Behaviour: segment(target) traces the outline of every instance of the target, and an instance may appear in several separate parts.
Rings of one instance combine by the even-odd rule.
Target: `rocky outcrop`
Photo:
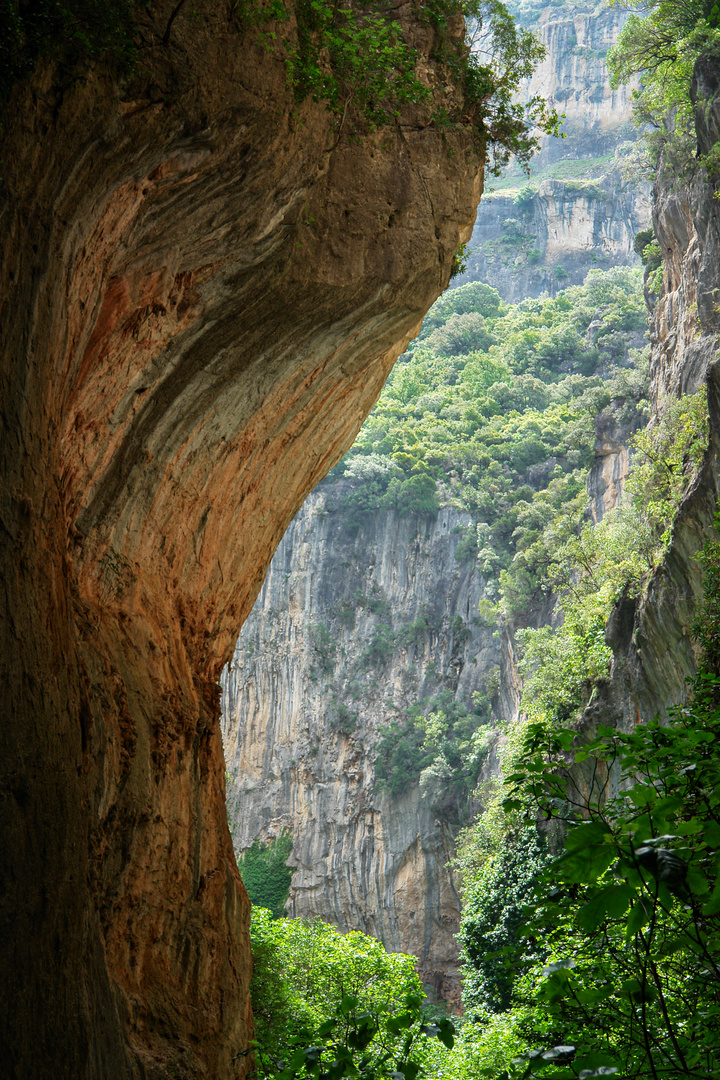
[[[480,188],[478,168],[467,166],[468,135],[461,129],[441,136],[410,108],[392,128],[359,141],[339,138],[333,117],[319,104],[297,105],[286,90],[284,64],[230,21],[223,5],[196,3],[193,17],[168,0],[143,11],[143,60],[130,82],[97,67],[70,76],[48,63],[15,93],[3,121],[2,263],[1,470],[2,641],[0,655],[3,719],[0,759],[0,1038],[4,1075],[22,1080],[235,1077],[246,1072],[249,1034],[247,908],[226,826],[217,678],[256,595],[273,549],[307,493],[351,441],[396,356],[447,279],[456,243],[469,233]],[[427,59],[431,32],[402,7],[416,49]],[[422,68],[432,85],[447,81],[429,60]]]
[[[517,706],[509,676],[504,679],[505,695],[498,692],[502,669],[510,664],[509,648],[477,614],[486,586],[475,560],[461,558],[471,517],[447,505],[436,518],[383,512],[368,516],[357,532],[349,529],[340,506],[349,484],[326,482],[309,497],[280,544],[253,612],[243,628],[234,656],[223,677],[223,730],[228,773],[228,815],[237,852],[289,830],[292,834],[290,914],[331,920],[343,930],[360,929],[381,939],[388,949],[418,955],[420,975],[434,995],[458,1003],[457,944],[459,901],[451,863],[455,833],[468,803],[458,805],[438,783],[413,775],[395,792],[376,777],[376,750],[390,724],[403,725],[414,706],[444,693],[467,710],[471,725],[486,732],[485,769],[490,770],[495,742],[491,728]],[[493,715],[478,715],[478,694],[494,703]]]
[[[702,469],[683,502],[674,525],[669,553],[650,583],[647,593],[636,601],[625,599],[608,623],[607,637],[615,652],[610,679],[600,687],[586,714],[586,724],[592,729],[596,723],[613,721],[626,729],[684,700],[698,663],[691,628],[702,590],[702,574],[695,555],[711,534],[720,491],[720,378],[717,361],[720,327],[716,298],[720,295],[720,215],[713,173],[695,161],[687,161],[688,180],[679,184],[677,160],[670,169],[661,158],[654,189],[653,224],[663,254],[664,278],[651,318],[651,393],[656,404],[667,394],[677,395],[707,386],[710,421],[710,441]],[[697,61],[692,86],[700,155],[706,155],[720,138],[720,55],[710,52]]]
[[[593,522],[598,523],[609,511],[622,503],[624,488],[629,469],[631,457],[630,440],[643,424],[643,417],[640,409],[633,409],[629,416],[625,401],[614,401],[597,415],[595,422],[594,462],[589,473],[587,483],[589,501],[589,512]]]
[[[624,179],[619,164],[612,163],[593,177],[574,181],[546,179],[535,185],[519,183],[517,188],[505,193],[501,190],[486,195],[480,207],[467,258],[467,271],[456,281],[482,280],[496,287],[505,301],[514,302],[546,292],[552,295],[569,286],[582,283],[589,270],[639,263],[633,248],[635,235],[650,223],[650,185]]]

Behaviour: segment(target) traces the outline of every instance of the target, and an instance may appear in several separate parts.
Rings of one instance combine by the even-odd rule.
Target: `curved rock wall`
[[[0,1033],[4,1075],[21,1080],[236,1077],[249,1068],[248,909],[226,826],[217,678],[259,587],[272,552],[305,495],[349,444],[399,352],[447,280],[456,243],[469,234],[482,181],[465,130],[440,135],[412,108],[392,128],[361,141],[338,139],[333,119],[321,105],[297,105],[286,91],[284,63],[235,27],[224,6],[198,0],[192,13],[164,0],[143,11],[143,60],[132,79],[121,82],[102,67],[74,75],[48,64],[14,94],[2,127],[2,313],[0,507],[3,602],[0,684],[4,712],[0,753]],[[430,62],[431,32],[401,9],[430,85],[444,87],[447,75]]]

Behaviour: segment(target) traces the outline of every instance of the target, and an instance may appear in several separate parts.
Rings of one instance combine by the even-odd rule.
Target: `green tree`
[[[428,1022],[422,1008],[425,997],[412,957],[386,951],[380,942],[359,932],[341,934],[336,928],[321,922],[306,923],[298,920],[273,920],[270,913],[253,907],[251,935],[254,964],[251,992],[258,1044],[256,1054],[261,1072],[287,1079],[329,1073],[330,1077],[356,1076],[389,1080],[398,1072],[407,1080],[414,1080],[421,1072],[424,1046],[429,1038],[438,1037],[447,1047],[453,1044],[453,1025],[448,1021]]]
[[[524,906],[533,892],[535,880],[546,862],[545,844],[534,826],[522,823],[506,832],[496,850],[489,855],[463,892],[463,911],[459,938],[463,965],[463,1004],[470,1015],[478,1014],[478,1021],[488,1012],[495,1013],[506,1011],[511,1006],[515,981],[521,968],[511,969],[506,962],[507,950],[517,945]],[[526,949],[523,956],[523,967],[527,967],[533,957],[532,950]]]
[[[293,871],[287,864],[293,845],[292,836],[287,832],[266,843],[256,839],[238,860],[238,868],[249,897],[253,904],[269,910],[274,918],[280,918],[284,913],[284,907],[288,897]]]

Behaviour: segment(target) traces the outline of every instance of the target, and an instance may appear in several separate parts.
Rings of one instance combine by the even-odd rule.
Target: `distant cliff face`
[[[505,300],[513,303],[546,291],[552,295],[569,285],[579,284],[590,269],[638,263],[632,244],[636,233],[649,226],[651,211],[650,184],[637,175],[627,178],[625,161],[637,134],[631,119],[631,87],[612,89],[605,56],[616,40],[628,14],[613,7],[546,7],[529,27],[547,48],[546,59],[539,65],[524,91],[527,98],[539,94],[566,116],[562,126],[566,139],[543,137],[539,154],[532,162],[529,178],[516,169],[498,181],[489,180],[470,243],[466,272],[455,281],[482,280],[496,287]]]
[[[594,178],[571,180],[544,179],[538,184],[520,184],[506,193],[501,190],[487,193],[482,201],[471,241],[466,272],[456,281],[482,280],[496,287],[505,301],[514,302],[546,292],[552,295],[569,286],[581,283],[589,270],[639,263],[633,248],[635,234],[649,225],[651,205],[649,185],[623,179],[621,170],[611,162]]]
[[[560,7],[550,6],[543,10],[538,21],[529,27],[547,48],[546,58],[537,67],[525,91],[528,97],[539,94],[566,116],[563,129],[567,134],[568,140],[545,139],[536,169],[565,156],[594,158],[613,151],[620,140],[634,137],[631,113],[633,87],[625,85],[612,89],[606,62],[607,53],[616,42],[627,15],[626,10],[610,7],[578,4]]]
[[[322,917],[345,929],[360,929],[381,939],[388,949],[417,954],[422,978],[439,997],[459,1001],[456,934],[460,906],[450,862],[459,818],[469,803],[449,796],[441,779],[420,781],[411,771],[399,790],[377,780],[377,748],[389,724],[403,725],[414,707],[445,693],[466,708],[471,724],[488,732],[482,762],[489,769],[495,743],[492,731],[501,715],[510,719],[517,706],[511,677],[502,678],[508,648],[477,615],[485,583],[474,561],[458,559],[470,517],[452,506],[441,509],[437,519],[385,512],[368,518],[353,535],[337,505],[348,486],[344,481],[323,484],[307,500],[277,550],[258,601],[241,634],[234,656],[223,676],[223,733],[228,774],[228,816],[237,852],[288,829],[293,836],[290,914]],[[477,693],[493,703],[493,714],[477,715]]]
[[[3,718],[0,758],[0,1041],[3,1076],[84,1080],[233,1079],[250,1069],[249,906],[237,872],[226,824],[217,680],[275,547],[304,497],[350,443],[399,352],[447,280],[457,242],[469,234],[481,185],[468,131],[440,134],[414,110],[362,141],[339,138],[336,120],[322,104],[297,102],[286,86],[285,65],[235,24],[226,5],[162,1],[142,8],[144,50],[133,79],[120,82],[100,64],[73,78],[48,63],[16,91],[2,123],[0,438],[0,682]],[[433,34],[408,5],[401,10],[428,82],[445,98],[446,72],[432,61]]]

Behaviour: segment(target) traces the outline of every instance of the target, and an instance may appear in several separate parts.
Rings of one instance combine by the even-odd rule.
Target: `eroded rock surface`
[[[3,607],[0,676],[4,717],[1,753],[0,1035],[4,1076],[34,1078],[236,1077],[248,1070],[248,909],[226,829],[217,678],[258,589],[273,549],[305,495],[351,441],[400,350],[446,281],[456,243],[468,236],[481,186],[465,131],[441,136],[411,109],[392,128],[359,141],[338,140],[333,119],[320,104],[297,107],[286,92],[284,65],[234,26],[222,5],[197,2],[192,20],[180,13],[163,41],[174,3],[148,10],[142,64],[131,83],[94,69],[75,79],[49,66],[16,92],[3,121],[1,498]],[[421,55],[427,57],[431,37],[401,8]],[[428,81],[445,85],[445,75],[426,62]]]
[[[711,533],[720,489],[720,382],[717,361],[720,327],[716,298],[720,295],[720,216],[713,175],[692,160],[688,164],[689,179],[679,184],[676,166],[669,167],[661,160],[654,187],[653,224],[663,254],[664,280],[651,315],[651,397],[657,406],[667,394],[677,395],[707,386],[710,421],[710,442],[701,471],[681,505],[673,530],[670,550],[641,601],[622,600],[608,624],[607,637],[615,652],[610,678],[600,689],[586,713],[586,722],[591,729],[597,722],[614,722],[627,729],[684,700],[698,663],[691,627],[702,592],[702,573],[695,556]],[[701,57],[696,65],[691,92],[696,105],[699,154],[705,155],[720,138],[720,55],[711,52]]]
[[[357,532],[349,530],[339,506],[349,484],[326,481],[309,497],[280,544],[255,607],[243,629],[233,659],[223,677],[223,731],[228,772],[228,815],[237,852],[289,830],[293,837],[290,914],[329,920],[344,930],[358,929],[378,937],[388,949],[417,955],[419,972],[431,992],[451,1002],[459,1003],[458,954],[459,897],[450,864],[461,814],[471,808],[458,804],[441,779],[419,784],[413,773],[401,790],[393,791],[376,777],[376,749],[389,723],[405,724],[410,709],[444,691],[474,714],[473,696],[477,691],[494,700],[493,716],[487,715],[486,770],[491,770],[498,718],[510,719],[517,706],[510,677],[503,678],[504,695],[498,691],[508,647],[477,614],[486,584],[476,561],[457,558],[471,518],[451,505],[441,509],[437,518],[383,512],[368,516]]]
[[[466,273],[456,280],[483,280],[496,287],[506,301],[514,302],[581,283],[590,269],[640,264],[633,246],[636,233],[649,227],[651,215],[651,187],[639,169],[627,169],[637,132],[632,123],[631,86],[611,87],[606,59],[609,48],[615,44],[628,13],[617,8],[577,5],[573,11],[549,5],[529,27],[547,48],[546,56],[523,89],[525,99],[540,94],[565,117],[562,128],[566,139],[543,136],[539,155],[532,160],[529,178],[517,169],[497,181],[490,178],[470,242]]]

